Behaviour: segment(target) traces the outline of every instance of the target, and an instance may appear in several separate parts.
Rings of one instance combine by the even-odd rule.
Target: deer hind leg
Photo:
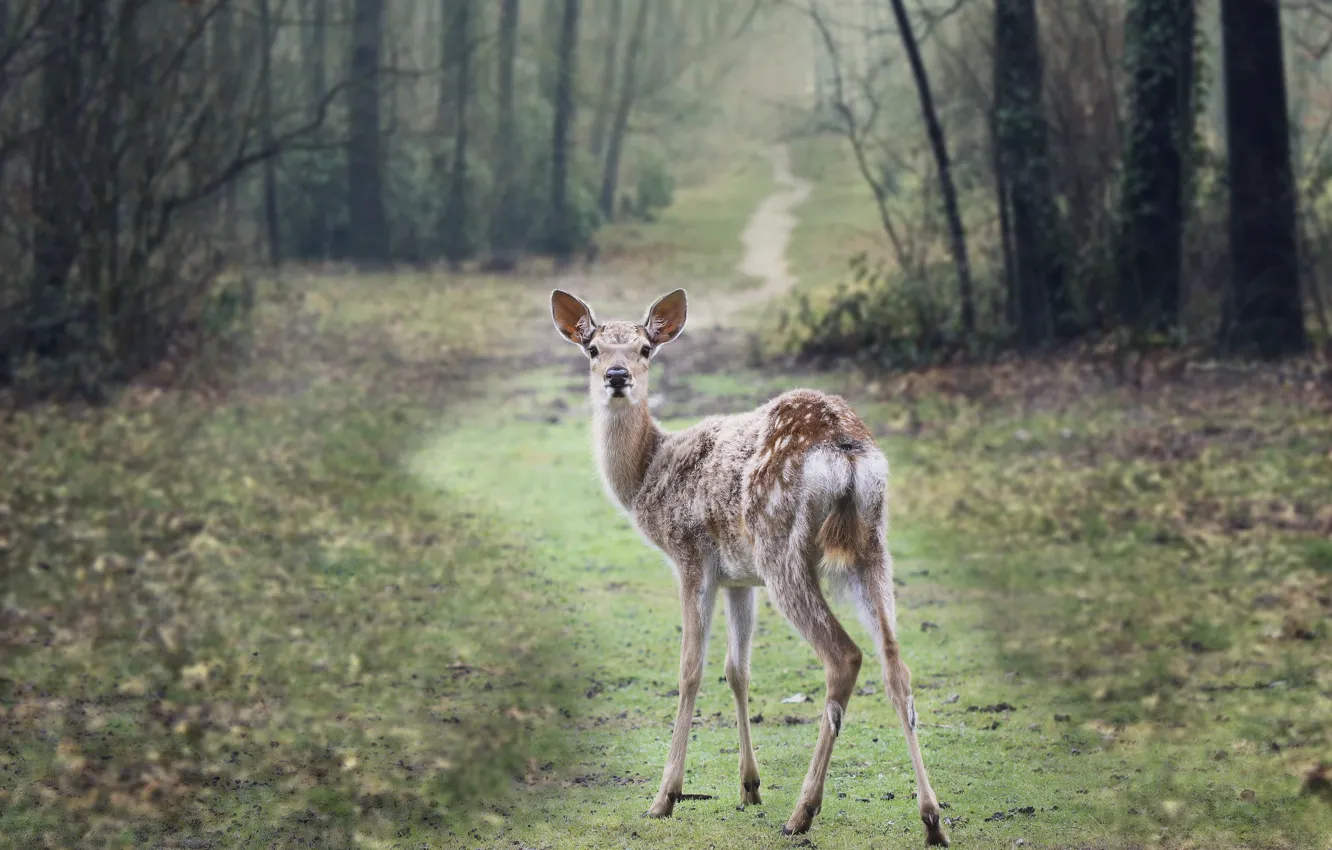
[[[748,587],[726,588],[725,598],[728,640],[725,668],[725,676],[735,699],[739,738],[739,766],[741,782],[741,805],[761,804],[759,771],[751,740],[748,710],[748,697],[751,651],[756,609],[756,589]]]
[[[715,605],[716,587],[709,582],[701,583],[681,580],[681,604],[683,624],[678,684],[678,703],[670,747],[659,791],[648,812],[649,816],[659,818],[670,816],[683,791],[686,749],[691,730],[695,701],[702,678],[710,623]]]
[[[792,551],[782,556],[784,561],[769,583],[771,598],[780,611],[812,646],[825,668],[827,697],[817,742],[806,777],[792,815],[782,829],[783,834],[797,834],[807,832],[821,808],[827,774],[835,742],[860,669],[862,653],[835,617],[820,587],[814,559],[805,556],[801,545],[793,544]]]
[[[875,638],[883,670],[885,689],[895,709],[903,729],[917,784],[917,793],[920,817],[925,827],[927,846],[949,846],[949,840],[940,823],[940,811],[938,801],[929,781],[916,733],[917,718],[911,687],[911,673],[901,654],[895,635],[895,612],[891,573],[888,556],[881,543],[872,543],[859,569],[850,579],[863,622]]]

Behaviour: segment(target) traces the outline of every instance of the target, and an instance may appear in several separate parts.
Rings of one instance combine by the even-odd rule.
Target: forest
[[[845,397],[889,460],[899,640],[916,678],[913,711],[947,830],[958,847],[1312,848],[1332,831],[1332,6],[1304,0],[0,0],[0,847],[888,847],[920,842],[912,765],[879,667],[861,669],[809,838],[780,835],[830,697],[818,659],[761,591],[747,712],[732,705],[724,617],[716,619],[690,733],[686,789],[672,817],[645,819],[671,739],[682,625],[673,574],[606,497],[588,440],[587,363],[551,329],[552,288],[629,321],[677,286],[689,291],[689,328],[652,363],[651,414],[671,431],[808,386]],[[870,631],[831,586],[832,606],[862,648]],[[757,751],[765,805],[735,778]]]

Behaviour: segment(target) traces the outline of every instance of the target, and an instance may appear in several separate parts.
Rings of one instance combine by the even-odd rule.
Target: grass
[[[739,153],[713,171],[712,178],[677,189],[674,203],[660,214],[656,222],[622,222],[611,225],[599,236],[603,259],[623,273],[691,282],[705,282],[712,290],[735,290],[753,283],[738,271],[737,243],[749,214],[773,186],[770,162],[758,153]]]
[[[394,834],[403,820],[423,822],[509,784],[535,752],[547,760],[559,747],[546,730],[565,700],[567,648],[557,625],[560,595],[533,574],[520,541],[495,517],[479,513],[455,494],[422,486],[398,456],[456,395],[470,363],[447,351],[458,342],[480,357],[470,318],[511,308],[499,283],[443,289],[403,278],[356,283],[326,279],[302,308],[275,300],[260,318],[261,347],[224,397],[137,388],[106,410],[41,409],[9,412],[0,433],[4,446],[0,491],[0,548],[5,552],[4,668],[0,678],[0,718],[7,744],[0,754],[0,845],[144,846],[182,835],[233,846],[297,843],[312,835],[336,844],[362,828]],[[527,611],[519,622],[508,622],[514,605]]]
[[[798,291],[813,295],[845,281],[848,276],[848,260],[858,252],[870,251],[877,255],[887,255],[889,246],[880,224],[874,198],[859,171],[846,141],[838,137],[818,136],[798,140],[791,145],[792,168],[797,175],[812,182],[814,187],[808,200],[797,212],[801,224],[793,234],[788,253],[791,268],[800,278]]]
[[[6,559],[0,711],[0,845],[490,847],[804,846],[777,833],[793,805],[814,738],[824,679],[811,651],[763,600],[756,637],[752,705],[765,804],[738,812],[737,745],[718,614],[689,754],[686,790],[715,798],[681,803],[671,821],[642,819],[660,777],[674,706],[679,617],[671,573],[606,500],[589,458],[582,364],[545,319],[546,282],[396,278],[294,278],[264,306],[255,358],[225,394],[137,388],[104,412],[52,409],[9,412],[0,427],[0,540]],[[1079,364],[1024,364],[873,379],[762,373],[688,359],[689,335],[673,346],[669,425],[682,428],[705,410],[740,408],[791,384],[845,391],[877,434],[894,467],[893,531],[902,649],[914,672],[923,750],[957,846],[1302,848],[1327,846],[1332,806],[1301,789],[1302,777],[1332,750],[1332,660],[1326,624],[1332,589],[1327,407],[1320,391],[1252,378],[1150,382],[1140,395],[1111,386]],[[809,838],[819,848],[914,846],[921,841],[906,750],[874,665],[867,663],[834,756],[828,798]],[[725,291],[746,206],[726,199],[762,193],[758,176],[742,170],[680,201],[679,219],[644,234],[662,242],[660,275],[709,268]],[[839,228],[828,226],[793,257],[794,270],[839,249]],[[862,646],[870,645],[846,603],[836,610]],[[704,229],[693,213],[704,206],[730,210]],[[606,284],[642,301],[657,285]]]

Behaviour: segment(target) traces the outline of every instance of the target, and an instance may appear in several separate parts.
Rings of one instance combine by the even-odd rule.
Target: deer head
[[[641,324],[623,321],[614,321],[598,324],[590,306],[574,296],[557,289],[551,295],[552,315],[556,328],[565,339],[580,347],[589,360],[589,391],[594,404],[612,409],[646,403],[648,396],[648,374],[651,360],[659,348],[679,336],[686,322],[687,303],[685,290],[678,289],[660,298],[649,307]]]

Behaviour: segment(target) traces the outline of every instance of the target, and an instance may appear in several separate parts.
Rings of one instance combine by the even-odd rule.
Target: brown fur
[[[683,790],[685,756],[716,594],[725,591],[728,632],[726,675],[735,699],[740,732],[741,803],[758,803],[759,773],[750,738],[747,704],[755,586],[767,586],[772,602],[813,647],[826,668],[827,702],[817,744],[797,805],[783,831],[804,832],[820,808],[831,754],[862,663],[862,654],[834,616],[820,588],[820,571],[836,568],[851,588],[876,638],[890,696],[902,722],[917,779],[919,806],[929,840],[936,841],[939,806],[920,757],[908,672],[894,641],[891,560],[885,545],[888,464],[864,424],[842,398],[805,389],[788,392],[749,413],[710,417],[681,432],[666,433],[648,413],[648,369],[659,348],[679,336],[685,324],[686,302],[682,289],[664,296],[650,307],[642,323],[597,322],[588,305],[558,290],[552,294],[552,315],[559,332],[588,355],[595,455],[607,494],[627,513],[643,536],[667,556],[677,574],[683,619],[677,713],[662,782],[649,814],[659,817],[670,815]]]

